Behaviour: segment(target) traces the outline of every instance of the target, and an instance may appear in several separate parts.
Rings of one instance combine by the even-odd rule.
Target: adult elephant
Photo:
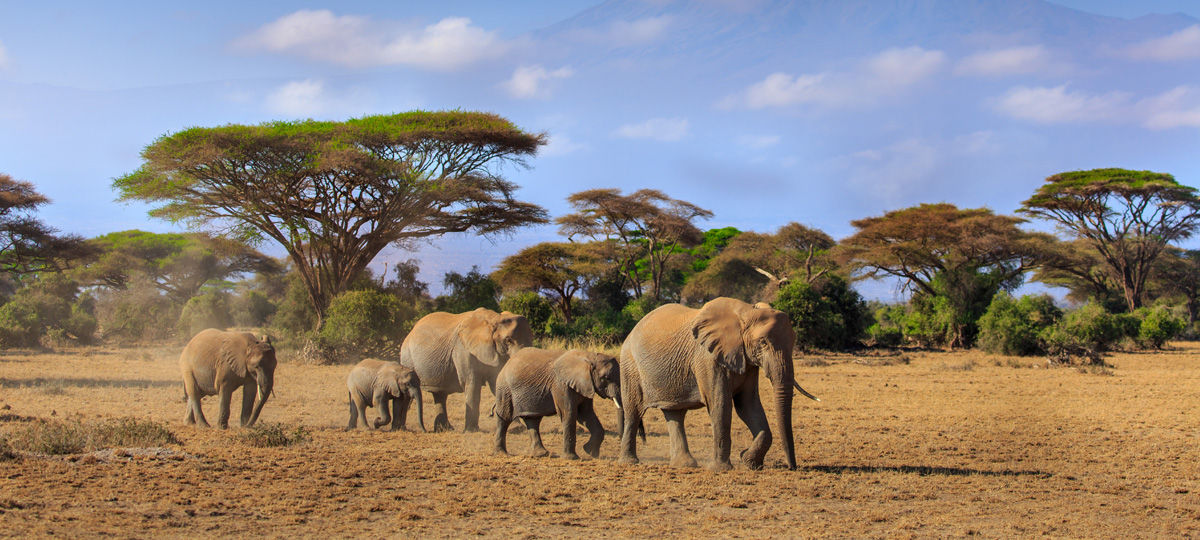
[[[697,310],[677,304],[662,305],[641,319],[622,345],[620,363],[625,423],[622,433],[620,462],[637,463],[635,434],[639,430],[645,410],[652,408],[661,409],[668,423],[672,466],[696,467],[696,462],[688,447],[684,425],[686,411],[707,406],[713,431],[714,451],[710,469],[730,470],[731,416],[734,410],[754,435],[752,443],[742,454],[742,461],[752,469],[761,468],[764,457],[772,442],[772,433],[759,397],[759,369],[763,371],[773,387],[777,423],[788,468],[795,469],[792,417],[793,387],[815,400],[794,381],[792,353],[796,338],[789,316],[764,304],[752,305],[732,298],[717,298]]]
[[[440,312],[431,313],[419,320],[405,339],[401,348],[401,364],[416,371],[423,388],[433,398],[436,412],[434,431],[452,430],[446,410],[447,394],[466,392],[464,432],[478,431],[479,406],[481,387],[486,382],[494,396],[496,391],[496,377],[510,356],[518,350],[532,344],[532,332],[525,317],[508,312],[497,313],[484,307],[460,315]]]
[[[277,364],[275,350],[268,337],[261,341],[252,334],[208,329],[195,335],[184,348],[179,363],[182,372],[187,409],[185,423],[209,427],[201,407],[201,397],[219,395],[218,426],[223,429],[228,427],[231,396],[234,390],[242,388],[241,426],[250,428],[257,420],[268,397],[272,393],[274,372]]]

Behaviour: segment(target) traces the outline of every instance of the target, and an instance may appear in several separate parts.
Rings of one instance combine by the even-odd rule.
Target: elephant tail
[[[639,423],[638,429],[638,433],[640,437],[643,444],[646,444],[646,438],[645,421]]]

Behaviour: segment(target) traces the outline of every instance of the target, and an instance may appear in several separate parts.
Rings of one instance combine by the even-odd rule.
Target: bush
[[[228,293],[213,291],[191,298],[184,306],[177,323],[177,333],[179,337],[186,340],[206,329],[213,328],[223,330],[232,326],[233,321],[230,311]]]
[[[287,284],[284,296],[271,320],[271,326],[290,341],[301,342],[305,340],[317,322],[317,314],[308,295],[307,290],[299,273],[294,271],[286,277]]]
[[[237,432],[235,438],[243,444],[260,448],[277,447],[285,447],[310,441],[310,433],[302,426],[297,426],[289,432],[282,424],[275,424],[260,424]]]
[[[1039,341],[1043,349],[1053,362],[1068,364],[1081,360],[1094,365],[1103,365],[1102,356],[1124,337],[1123,333],[1115,317],[1109,313],[1098,303],[1090,302],[1080,308],[1067,312],[1061,320],[1039,333]]]
[[[59,342],[73,341],[87,343],[93,340],[97,325],[93,313],[94,303],[90,295],[78,296],[78,283],[60,274],[46,274],[24,288],[19,289],[12,300],[0,307],[0,347],[37,347],[45,340]]]
[[[400,347],[417,314],[415,309],[389,294],[371,290],[360,290],[346,292],[334,298],[330,303],[323,326],[318,333],[321,344],[343,359],[356,361],[362,357],[375,356],[398,355]]]
[[[1140,320],[1136,339],[1140,346],[1157,349],[1161,349],[1167,341],[1176,337],[1182,333],[1186,327],[1186,321],[1174,315],[1166,308],[1161,306],[1156,308],[1141,308],[1135,314]]]
[[[871,346],[892,348],[899,347],[903,342],[903,333],[899,327],[879,323],[875,323],[867,329],[867,336]]]
[[[270,301],[266,295],[258,291],[247,291],[233,298],[230,305],[230,309],[234,325],[241,327],[262,327],[267,325],[271,318],[277,312],[278,307]]]
[[[977,345],[981,348],[990,353],[1014,356],[1028,356],[1043,353],[1038,336],[1042,331],[1058,322],[1062,317],[1062,312],[1049,295],[1023,296],[1019,299],[1014,299],[1004,291],[996,294],[984,315],[978,321],[980,332]]]
[[[150,282],[139,283],[124,291],[112,291],[101,293],[96,298],[96,316],[102,337],[124,345],[135,343],[161,341],[171,336],[180,317],[180,310]]]
[[[856,346],[866,330],[868,319],[867,308],[860,295],[850,287],[848,282],[839,276],[830,275],[812,284],[799,281],[789,283],[781,288],[773,307],[788,314],[797,333],[797,345],[803,348],[844,349]]]
[[[526,291],[505,295],[499,303],[500,310],[524,316],[533,330],[538,333],[544,333],[546,324],[553,314],[553,308],[549,301],[535,292]]]
[[[121,418],[92,423],[85,423],[79,419],[68,421],[53,421],[37,420],[15,431],[11,436],[10,443],[13,448],[34,453],[54,455],[75,454],[109,448],[160,446],[166,444],[179,444],[178,438],[163,424],[155,421],[132,418]]]

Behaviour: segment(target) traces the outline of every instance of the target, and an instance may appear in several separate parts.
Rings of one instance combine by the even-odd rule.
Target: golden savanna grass
[[[180,348],[66,350],[51,354],[0,352],[0,438],[24,430],[37,419],[94,422],[128,417],[165,423],[180,441],[161,450],[138,449],[51,458],[17,451],[17,458],[0,460],[0,537],[462,537],[946,538],[953,537],[1158,538],[1200,536],[1200,345],[1180,342],[1164,352],[1114,355],[1107,373],[1045,368],[1041,360],[968,353],[907,352],[902,356],[833,356],[797,358],[799,382],[824,401],[795,401],[798,471],[785,471],[776,445],[768,455],[767,470],[718,473],[668,467],[665,424],[657,412],[648,413],[648,443],[640,447],[642,465],[616,464],[617,442],[610,432],[598,461],[489,455],[492,434],[348,432],[345,378],[351,366],[314,366],[281,358],[274,396],[260,420],[289,444],[257,446],[239,430],[200,430],[182,425],[184,407],[176,360]],[[704,411],[693,411],[687,424],[692,450],[703,465],[711,451],[711,431]],[[559,429],[552,417],[543,423],[547,447],[559,454]],[[519,454],[527,452],[526,434],[512,433],[508,448]],[[462,395],[451,396],[451,421],[461,427]],[[735,420],[735,453],[748,443],[748,432]],[[596,405],[607,425],[613,425],[616,409],[608,402]],[[206,414],[215,419],[215,398],[205,399]],[[484,391],[483,408],[489,410],[492,396]]]

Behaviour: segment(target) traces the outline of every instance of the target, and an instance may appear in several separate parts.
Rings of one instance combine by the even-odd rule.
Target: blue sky
[[[160,135],[183,128],[293,118],[341,118],[414,109],[466,108],[495,111],[529,130],[549,132],[552,143],[532,161],[533,169],[507,171],[523,197],[562,215],[568,193],[593,187],[654,188],[714,210],[715,217],[701,226],[768,231],[795,220],[841,237],[853,232],[848,221],[923,202],[946,202],[1010,213],[1049,173],[1110,166],[1168,171],[1190,186],[1200,182],[1195,153],[1200,136],[1200,5],[1193,1],[1059,0],[1054,4],[1128,20],[1152,13],[1182,13],[1189,17],[1134,21],[1103,41],[1069,40],[1049,29],[949,27],[806,39],[765,33],[756,46],[719,41],[723,9],[745,29],[770,2],[623,0],[563,26],[553,26],[601,3],[578,0],[503,2],[339,2],[326,5],[292,2],[2,2],[0,6],[0,171],[33,183],[54,201],[40,215],[60,230],[91,236],[133,228],[166,232],[180,229],[145,217],[145,206],[115,203],[110,180],[138,167],[140,149]],[[528,243],[557,238],[551,226],[494,241],[460,236],[438,240],[415,255],[390,249],[380,260],[421,258],[424,278],[437,284],[443,271],[489,266]]]

